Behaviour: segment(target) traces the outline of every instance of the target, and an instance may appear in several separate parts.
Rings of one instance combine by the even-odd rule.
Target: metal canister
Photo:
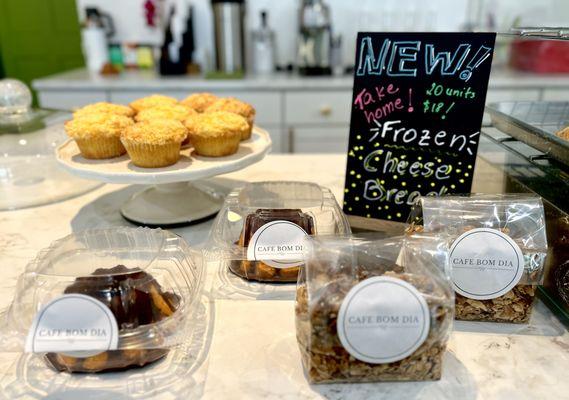
[[[216,71],[231,74],[237,73],[245,71],[245,49],[244,32],[245,0],[212,0],[212,4],[214,21],[214,27],[216,58]]]

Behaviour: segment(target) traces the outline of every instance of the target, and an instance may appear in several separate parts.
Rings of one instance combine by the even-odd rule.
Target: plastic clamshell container
[[[5,351],[30,351],[26,344],[30,331],[37,324],[38,315],[46,306],[63,295],[89,296],[109,308],[116,321],[118,329],[118,340],[115,346],[107,351],[89,351],[86,347],[78,351],[66,351],[65,344],[56,344],[63,347],[50,352],[34,351],[43,354],[47,364],[58,370],[73,372],[94,372],[124,369],[148,364],[165,356],[169,349],[184,342],[185,338],[192,333],[191,319],[195,305],[200,296],[204,277],[203,266],[194,263],[190,248],[183,239],[167,231],[145,228],[114,228],[79,232],[56,241],[49,247],[39,252],[35,259],[29,263],[18,282],[15,297],[10,307],[0,315],[0,350]]]
[[[207,259],[216,259],[222,261],[222,268],[226,268],[234,274],[248,280],[264,282],[297,282],[299,268],[302,264],[298,254],[288,260],[286,254],[275,260],[266,254],[259,256],[257,250],[262,247],[259,243],[276,245],[291,245],[290,235],[296,235],[297,243],[303,241],[301,236],[312,235],[345,235],[351,232],[346,218],[331,191],[314,183],[287,181],[251,183],[230,193],[212,227],[207,254]],[[252,251],[253,241],[260,246]]]

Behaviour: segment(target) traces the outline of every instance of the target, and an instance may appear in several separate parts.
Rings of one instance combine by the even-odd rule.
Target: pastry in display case
[[[557,132],[556,133],[557,136],[567,141],[569,141],[569,126],[567,127],[565,127]]]
[[[144,228],[117,228],[79,232],[57,241],[39,253],[19,279],[15,297],[7,312],[1,315],[0,344],[3,351],[41,353],[47,365],[58,371],[90,373],[121,370],[148,365],[166,356],[170,350],[185,340],[192,330],[191,320],[197,300],[200,296],[204,272],[193,260],[190,249],[182,239],[166,231]]]
[[[379,239],[348,237],[315,237],[308,239],[306,263],[299,277],[295,307],[297,340],[304,368],[311,383],[353,383],[357,382],[437,380],[441,378],[444,354],[452,325],[454,306],[454,293],[443,271],[448,260],[448,243],[443,237],[415,234],[410,236]]]
[[[303,241],[306,236],[317,235],[345,235],[350,233],[349,224],[330,190],[309,182],[276,181],[250,183],[243,187],[235,190],[227,196],[223,207],[213,225],[209,241],[210,253],[222,262],[222,268],[226,268],[234,274],[248,280],[267,282],[296,282],[299,270],[303,262]]]
[[[494,195],[490,194],[473,194],[465,196],[421,197],[409,216],[409,232],[424,232],[449,235],[451,243],[448,270],[456,295],[456,319],[461,320],[521,323],[529,322],[537,288],[543,281],[546,258],[548,250],[543,202],[538,196],[525,194]]]

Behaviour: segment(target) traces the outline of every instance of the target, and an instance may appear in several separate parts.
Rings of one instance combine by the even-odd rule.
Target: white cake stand
[[[255,126],[251,139],[241,142],[238,152],[233,155],[224,157],[204,157],[195,155],[192,148],[182,149],[180,161],[171,166],[160,168],[141,168],[133,165],[127,155],[107,160],[89,160],[82,157],[74,140],[68,140],[56,149],[56,158],[60,165],[72,174],[84,178],[119,184],[148,184],[152,186],[132,196],[120,209],[122,216],[129,221],[141,225],[149,226],[172,227],[198,223],[216,215],[223,202],[223,195],[202,184],[191,184],[196,180],[208,178],[242,169],[263,159],[271,147],[271,140],[267,131]]]

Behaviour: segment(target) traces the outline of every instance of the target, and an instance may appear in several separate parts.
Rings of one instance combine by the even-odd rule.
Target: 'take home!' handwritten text
[[[376,86],[369,90],[365,88],[363,89],[355,96],[354,103],[358,110],[363,111],[366,119],[368,123],[380,120],[388,116],[396,110],[402,110],[404,107],[403,100],[399,94],[399,88],[392,84],[390,84],[383,86]]]

